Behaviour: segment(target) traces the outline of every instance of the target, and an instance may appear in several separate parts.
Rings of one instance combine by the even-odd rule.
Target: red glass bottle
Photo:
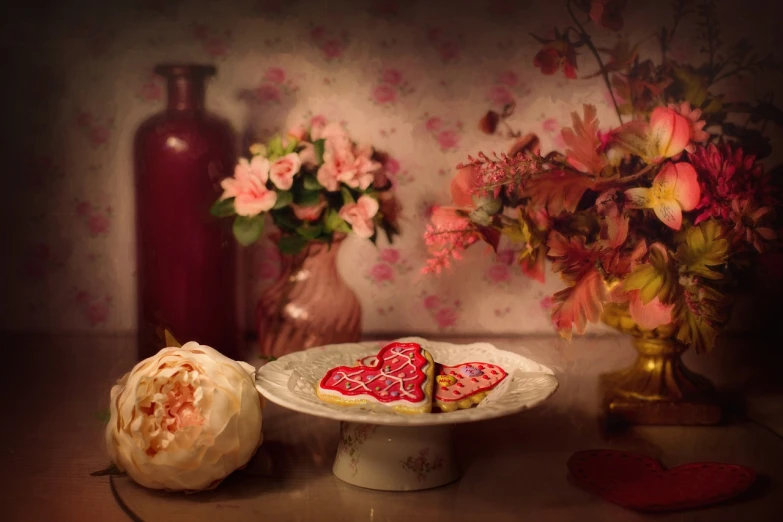
[[[205,80],[216,73],[215,67],[199,65],[159,65],[154,72],[167,79],[167,109],[143,122],[136,134],[134,148],[136,204],[137,255],[138,339],[139,358],[149,357],[163,347],[162,332],[167,327],[180,342],[194,341],[208,345],[235,359],[241,359],[236,296],[236,243],[232,237],[229,221],[211,217],[209,209],[221,192],[219,180],[231,174],[236,159],[235,136],[228,122],[204,112]]]

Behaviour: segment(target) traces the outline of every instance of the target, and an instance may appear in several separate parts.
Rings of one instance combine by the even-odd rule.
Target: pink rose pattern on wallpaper
[[[442,63],[447,64],[458,61],[462,52],[462,44],[464,37],[460,34],[454,34],[445,30],[440,27],[432,27],[427,32],[427,39],[429,43],[436,52]]]
[[[349,44],[348,33],[344,31],[338,33],[319,25],[314,27],[310,31],[310,39],[320,50],[324,59],[328,61],[332,61],[341,58]]]
[[[88,112],[80,112],[76,118],[76,122],[82,133],[86,137],[93,148],[105,146],[111,137],[114,121],[113,117],[101,120]]]
[[[289,98],[300,89],[293,81],[287,77],[285,70],[279,67],[270,67],[265,72],[261,84],[252,91],[252,97],[254,101],[262,105],[271,104],[279,104],[285,99]]]
[[[506,152],[510,142],[483,134],[476,126],[486,107],[500,112],[505,104],[516,104],[510,125],[539,135],[543,152],[564,148],[560,128],[570,125],[569,107],[587,100],[599,107],[599,120],[610,123],[613,115],[598,78],[567,81],[562,70],[546,77],[533,63],[541,46],[527,35],[538,30],[535,20],[568,15],[553,5],[527,17],[517,1],[494,0],[473,7],[484,18],[452,23],[435,10],[413,0],[373,0],[344,18],[324,11],[328,3],[272,0],[237,3],[210,1],[186,10],[176,0],[139,0],[113,21],[75,23],[51,39],[40,39],[30,30],[28,38],[42,49],[40,56],[59,56],[62,63],[36,65],[42,80],[20,90],[19,106],[29,107],[26,130],[61,128],[50,138],[19,147],[20,200],[40,201],[27,211],[34,218],[10,245],[18,253],[10,262],[3,284],[12,294],[25,295],[23,304],[4,310],[5,327],[128,330],[134,327],[132,231],[130,140],[137,123],[165,106],[165,83],[150,72],[154,64],[178,58],[216,64],[219,72],[208,88],[207,106],[216,113],[229,118],[239,132],[251,123],[261,131],[280,131],[304,123],[316,115],[345,122],[352,134],[386,152],[385,168],[400,197],[402,237],[391,246],[380,240],[378,248],[349,240],[341,252],[340,269],[349,285],[357,289],[364,311],[364,329],[369,332],[465,332],[489,331],[552,332],[542,298],[560,287],[553,277],[546,287],[522,275],[510,252],[501,251],[496,258],[468,252],[463,263],[477,267],[433,279],[420,277],[419,270],[427,258],[422,236],[432,206],[450,203],[448,182],[458,162],[480,150]],[[258,295],[280,274],[280,258],[271,242],[260,242],[246,257],[249,325]],[[698,52],[698,47],[678,43],[669,51],[674,58]],[[39,285],[47,291],[23,292],[24,283]],[[629,35],[640,34],[643,27],[625,27]],[[61,78],[57,70],[79,71]],[[36,32],[49,30],[45,20]],[[657,16],[652,10],[639,19]]]
[[[74,208],[75,215],[81,220],[84,226],[92,237],[109,235],[111,221],[112,207],[108,206],[101,208],[89,203],[85,201],[77,201]]]
[[[424,127],[437,144],[442,152],[459,151],[461,138],[463,133],[463,125],[461,121],[452,121],[426,113],[423,115]]]
[[[413,267],[404,254],[401,254],[399,250],[395,248],[385,248],[380,250],[375,263],[370,268],[367,274],[368,279],[376,286],[381,287],[394,284],[398,280],[399,276],[404,276],[413,270]]]
[[[93,296],[89,292],[82,290],[77,290],[74,295],[73,301],[81,313],[87,320],[92,327],[106,323],[109,317],[112,303],[112,298],[108,296],[100,297]]]
[[[231,47],[232,35],[232,31],[228,30],[221,31],[210,27],[206,25],[195,25],[192,31],[193,37],[199,42],[201,47],[208,57],[215,59],[225,59],[228,55]]]
[[[153,103],[158,102],[164,99],[165,88],[163,80],[159,77],[151,74],[142,78],[136,91],[136,96],[140,101]]]
[[[371,99],[376,105],[394,105],[399,99],[408,95],[414,92],[413,88],[398,69],[390,68],[386,68],[381,71],[377,84],[372,88]]]
[[[531,93],[531,89],[524,83],[520,80],[519,76],[514,71],[506,70],[497,74],[494,82],[487,91],[486,99],[489,104],[497,109],[501,109],[505,106],[518,102]]]

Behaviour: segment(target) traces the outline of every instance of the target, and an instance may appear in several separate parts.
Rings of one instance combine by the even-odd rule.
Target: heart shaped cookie
[[[429,413],[432,407],[432,394],[435,365],[431,355],[418,344],[394,342],[383,347],[376,356],[375,364],[370,366],[340,366],[330,369],[319,383],[316,393],[321,400],[340,405],[383,404],[403,413]]]
[[[481,362],[470,362],[455,366],[439,365],[439,371],[436,377],[434,403],[443,413],[460,409],[467,409],[478,403],[508,375],[500,366]]]
[[[573,453],[567,464],[574,484],[609,501],[625,507],[642,511],[669,511],[686,509],[715,503],[731,498],[747,490],[755,480],[757,474],[751,469],[743,466],[710,462],[686,464],[665,470],[659,461],[646,456],[615,450],[590,450]]]

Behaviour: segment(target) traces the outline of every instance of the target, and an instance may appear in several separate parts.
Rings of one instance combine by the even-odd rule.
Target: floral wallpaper
[[[560,286],[553,275],[543,285],[522,275],[511,251],[501,249],[496,256],[477,248],[467,254],[460,269],[437,277],[420,275],[426,256],[422,234],[433,205],[449,203],[449,181],[458,163],[480,150],[507,151],[510,141],[481,133],[477,123],[485,111],[516,103],[512,126],[538,135],[544,152],[563,145],[559,128],[570,123],[569,113],[585,103],[597,104],[600,120],[610,122],[614,112],[587,53],[576,56],[578,79],[570,80],[562,73],[544,76],[533,62],[542,45],[529,35],[566,20],[565,3],[497,0],[482,2],[422,2],[395,0],[333,2],[296,0],[136,0],[103,5],[67,0],[56,5],[20,6],[4,37],[15,46],[3,94],[10,101],[7,120],[15,131],[4,143],[8,171],[3,180],[7,198],[2,210],[9,252],[0,259],[0,291],[5,296],[0,328],[116,332],[131,331],[135,324],[133,202],[131,150],[133,134],[141,121],[164,107],[165,85],[150,72],[156,63],[182,61],[216,64],[219,73],[208,86],[207,109],[229,119],[242,138],[242,144],[320,115],[345,122],[351,134],[390,154],[390,171],[403,205],[401,238],[392,245],[351,238],[339,257],[340,272],[361,298],[366,332],[550,333],[547,296]],[[272,244],[262,242],[244,254],[248,329],[253,329],[252,313],[259,294],[279,274],[279,257]],[[629,0],[621,34],[638,43],[641,56],[657,52],[651,29],[665,22],[670,12],[656,3]],[[761,50],[781,47],[781,33],[733,15],[737,3],[726,2],[717,12],[734,26],[723,38],[745,33]],[[700,49],[686,21],[669,53],[683,60]],[[726,92],[765,93],[774,78],[759,77],[727,82]],[[615,44],[616,33],[596,31],[596,39],[607,48]],[[775,4],[759,2],[759,10]]]

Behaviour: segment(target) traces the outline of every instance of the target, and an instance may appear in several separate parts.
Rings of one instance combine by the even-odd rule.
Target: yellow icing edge
[[[435,366],[434,360],[429,352],[422,348],[422,354],[429,363],[425,372],[426,376],[424,391],[427,401],[420,407],[394,406],[391,408],[400,413],[409,414],[413,414],[430,413],[433,405],[432,401]],[[340,406],[352,406],[368,404],[371,402],[364,399],[351,399],[320,393],[320,387],[316,386],[316,395],[320,400]],[[371,404],[380,404],[374,402]]]
[[[466,398],[460,401],[454,402],[446,402],[435,399],[435,406],[439,408],[443,412],[451,412],[460,409],[468,409],[475,405],[479,404],[488,394],[488,391],[484,391]]]

